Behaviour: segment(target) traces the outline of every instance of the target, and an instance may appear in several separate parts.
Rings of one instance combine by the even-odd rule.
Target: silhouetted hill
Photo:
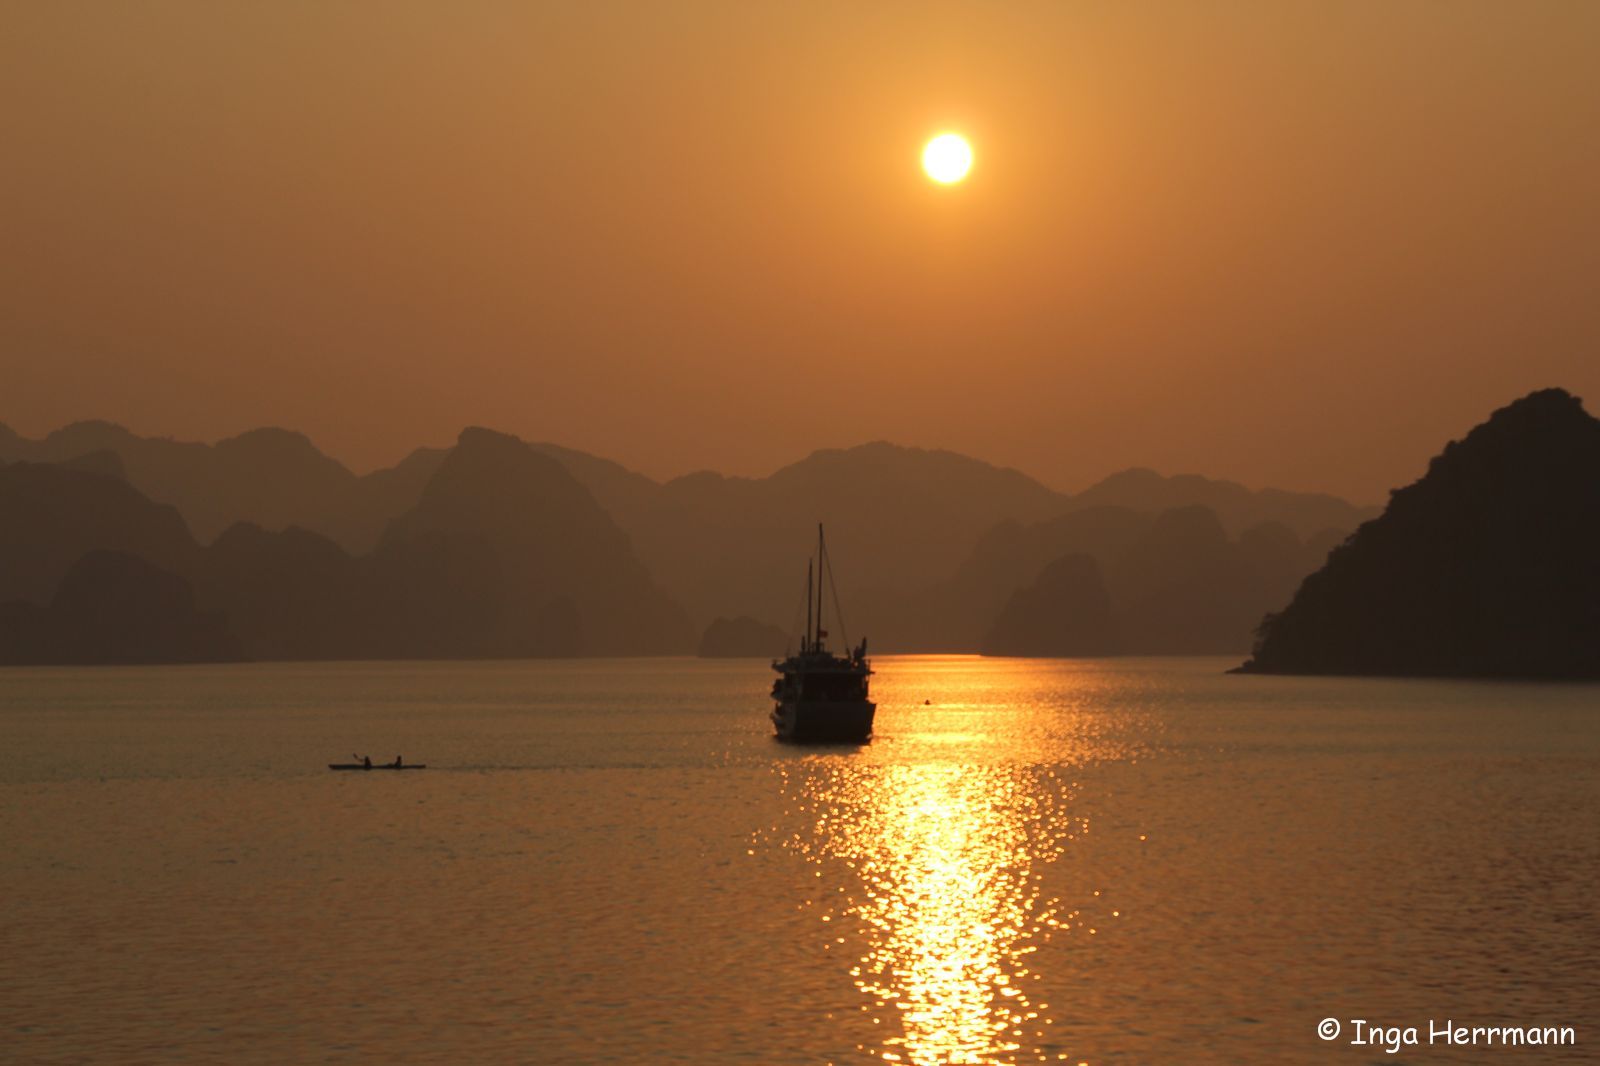
[[[1286,605],[1304,577],[1324,563],[1328,554],[1347,535],[1340,531],[1330,531],[1301,543],[1292,531],[1279,523],[1267,522],[1241,532],[1238,541],[1246,585],[1261,604]],[[1246,620],[1252,622],[1251,634],[1259,620],[1253,607],[1248,610]]]
[[[412,490],[403,481],[428,476],[413,507],[389,524],[378,551],[356,558],[327,537],[297,527],[273,532],[249,523],[236,523],[205,550],[196,545],[175,508],[154,503],[122,480],[73,467],[105,462],[104,456],[71,464],[17,463],[0,467],[0,603],[4,603],[0,658],[10,662],[173,661],[244,656],[263,659],[684,653],[692,647],[692,633],[680,609],[655,588],[618,527],[560,464],[510,437],[469,429],[449,453],[420,453],[388,475],[396,499]],[[279,453],[287,442],[269,433],[219,449],[238,470]],[[192,580],[204,611],[195,610]]]
[[[311,520],[333,508],[353,477],[342,465],[319,452],[304,435],[277,429],[259,429],[211,445],[140,437],[119,426],[103,422],[79,422],[56,431],[31,447],[31,459],[58,462],[91,451],[112,451],[121,459],[129,482],[153,499],[176,506],[203,543],[237,520],[248,520],[275,527]]]
[[[1350,530],[1379,512],[1376,507],[1359,507],[1337,497],[1324,494],[1289,492],[1275,489],[1251,490],[1231,481],[1210,479],[1194,475],[1164,476],[1145,468],[1133,468],[1110,476],[1071,498],[1069,506],[1073,510],[1109,506],[1153,513],[1194,505],[1204,506],[1216,514],[1225,530],[1233,534],[1264,522],[1279,522],[1304,539],[1330,529]]]
[[[141,437],[109,422],[87,421],[69,425],[33,442],[8,431],[0,435],[0,459],[53,463],[81,463],[87,454],[114,455],[126,480],[151,499],[176,506],[200,542],[208,542],[234,523],[245,521],[273,530],[299,526],[325,533],[357,553],[371,550],[386,523],[413,506],[443,456],[443,449],[420,449],[396,467],[359,477],[318,450],[305,435],[272,427],[255,430],[212,444]]]
[[[1318,546],[1306,545],[1282,524],[1264,523],[1230,539],[1210,509],[1190,506],[1151,516],[1123,508],[1101,507],[1067,514],[1036,524],[1003,523],[984,537],[953,578],[903,600],[895,616],[883,602],[870,604],[869,621],[889,623],[871,633],[909,634],[914,649],[957,651],[999,647],[1064,646],[1051,635],[1050,591],[1063,589],[1061,572],[1042,582],[1042,573],[1065,557],[1080,555],[1093,559],[1108,591],[1118,650],[1137,654],[1196,654],[1248,647],[1260,614],[1286,602],[1301,578],[1321,563]],[[1045,627],[1039,634],[1027,634],[1029,623]],[[1004,630],[996,634],[1003,608],[1007,614]]]
[[[1600,678],[1600,422],[1585,412],[1579,400],[1558,388],[1535,392],[1499,410],[1461,440],[1449,443],[1420,480],[1393,493],[1387,509],[1331,554],[1323,568],[1305,579],[1289,606],[1263,621],[1254,657],[1240,669],[1247,672]]]
[[[0,462],[84,463],[84,455],[114,456],[123,477],[152,499],[176,506],[199,540],[206,543],[237,522],[246,522],[272,531],[298,527],[324,534],[357,556],[372,550],[389,522],[414,507],[450,448],[418,448],[395,466],[358,476],[318,450],[305,435],[276,428],[258,429],[211,444],[142,437],[110,422],[84,421],[61,428],[41,440],[27,440],[0,424]],[[618,520],[638,514],[661,489],[661,485],[614,462],[554,444],[540,443],[529,446],[558,460]]]
[[[983,537],[957,571],[957,582],[974,589],[1013,589],[1032,582],[1050,562],[1070,554],[1086,554],[1107,564],[1119,558],[1127,547],[1146,534],[1157,516],[1127,508],[1109,506],[1075,510],[1047,521],[1029,524],[1010,522],[995,527]]]
[[[30,664],[122,664],[226,661],[239,659],[242,653],[220,614],[197,611],[189,582],[179,576],[124,552],[96,550],[79,557],[64,576],[48,609],[23,600],[0,604],[0,662]]]
[[[68,570],[87,553],[98,550],[123,552],[180,575],[191,571],[198,548],[176,509],[154,503],[120,479],[60,465],[37,463],[13,463],[0,468],[0,601],[26,600],[41,606],[50,603]]]
[[[816,522],[825,521],[845,607],[866,600],[864,589],[913,590],[952,571],[983,532],[1006,518],[1032,521],[1060,511],[1063,498],[1024,475],[949,452],[905,448],[879,442],[845,450],[820,451],[763,479],[744,479],[703,472],[672,480],[619,517],[655,577],[699,619],[720,616],[789,617],[802,599],[804,561],[813,550]]]
[[[1146,471],[1113,477],[1082,496],[1068,499],[1017,473],[960,456],[877,443],[847,450],[820,452],[765,479],[733,479],[702,473],[670,482],[636,511],[620,518],[659,580],[698,614],[788,617],[801,597],[798,561],[807,555],[811,520],[824,518],[851,627],[885,650],[974,650],[1013,591],[1031,584],[1048,563],[1074,552],[1092,555],[1115,585],[1113,568],[1157,514],[1202,499],[1227,509],[1222,528],[1242,532],[1276,520],[1295,540],[1292,566],[1236,561],[1209,567],[1213,587],[1242,572],[1249,587],[1226,589],[1206,619],[1197,585],[1184,623],[1172,619],[1167,639],[1157,632],[1168,620],[1157,613],[1176,602],[1155,598],[1137,608],[1129,604],[1128,636],[1141,651],[1186,644],[1185,651],[1246,649],[1259,611],[1285,602],[1295,585],[1366,511],[1329,496],[1252,490],[1198,477],[1164,478]],[[1270,546],[1254,543],[1235,550],[1247,557]],[[1314,536],[1315,547],[1301,546],[1300,536]],[[1110,499],[1126,500],[1125,505],[1095,504]]]
[[[395,617],[405,625],[411,646],[420,653],[508,655],[683,653],[692,647],[692,633],[680,608],[654,586],[621,530],[561,464],[513,437],[475,428],[464,431],[429,483],[416,507],[389,525],[373,558],[381,587],[398,597]]]
[[[1348,538],[1352,531],[1343,529],[1327,529],[1307,539],[1305,547],[1310,554],[1317,559],[1319,567],[1326,556]]]
[[[1096,561],[1088,555],[1071,554],[1046,565],[1032,583],[1013,592],[983,640],[980,651],[987,655],[1053,657],[1103,656],[1120,652],[1122,645],[1109,594]]]
[[[449,448],[419,448],[394,467],[379,470],[355,479],[342,501],[308,528],[332,538],[352,553],[361,554],[372,551],[390,522],[416,505],[427,485],[449,454]]]
[[[203,606],[224,612],[246,658],[261,660],[306,660],[392,657],[395,653],[380,588],[367,566],[327,538],[299,528],[269,532],[249,523],[239,523],[224,532],[200,557],[197,581]]]
[[[1229,540],[1217,516],[1209,508],[1193,505],[1166,511],[1125,550],[1110,568],[1112,586],[1130,648],[1146,654],[1224,653],[1245,646],[1264,605],[1252,583],[1244,547]],[[1249,542],[1260,545],[1260,537]]]
[[[1096,558],[1119,611],[1149,616],[1127,630],[1134,643],[1174,620],[1175,604],[1157,597],[1136,610],[1118,562],[1171,501],[1215,500],[1221,526],[1230,536],[1263,526],[1259,516],[1281,515],[1283,536],[1238,547],[1250,560],[1235,567],[1253,583],[1279,587],[1275,595],[1233,588],[1216,609],[1242,601],[1264,609],[1279,606],[1312,560],[1344,534],[1321,523],[1361,512],[1342,501],[1310,494],[1253,492],[1230,483],[1128,470],[1069,500],[1021,474],[955,454],[878,443],[818,452],[765,478],[733,478],[702,472],[660,484],[607,460],[553,444],[518,445],[569,475],[548,508],[579,500],[572,525],[628,535],[628,557],[699,620],[715,617],[790,617],[800,602],[801,569],[818,518],[829,523],[840,593],[854,631],[891,650],[974,650],[1013,593],[1033,584],[1048,563],[1075,552]],[[549,586],[530,579],[515,596],[546,596],[542,608],[505,606],[503,549],[517,557],[513,536],[485,555],[486,525],[458,529],[441,522],[368,558],[393,522],[421,507],[425,491],[456,449],[419,449],[393,468],[358,477],[321,453],[303,435],[267,428],[209,445],[139,437],[109,423],[84,421],[34,441],[0,432],[0,457],[47,460],[112,474],[119,466],[132,486],[157,500],[174,503],[204,538],[242,522],[265,532],[313,532],[337,542],[369,595],[394,601],[376,624],[378,654],[484,654],[487,646],[531,647],[531,630],[514,640],[490,617],[507,610],[524,612],[516,626],[538,626],[541,654],[592,646],[584,618],[601,608],[572,581]],[[241,616],[237,629],[254,654],[333,655],[313,619],[300,634],[271,635],[269,598],[255,602],[263,630]],[[240,542],[216,554],[215,566],[232,559],[233,576],[209,568],[196,580],[204,602],[246,591]],[[308,542],[295,537],[255,541],[258,565],[278,574]],[[631,637],[617,631],[598,636],[602,644],[619,648],[656,646],[641,635],[668,621],[658,614]],[[66,559],[32,593],[36,601],[71,559]],[[1193,635],[1203,627],[1197,615],[1178,630]],[[600,600],[629,598],[599,585]],[[490,476],[472,491],[499,492]],[[571,495],[573,481],[588,492]],[[1112,498],[1128,505],[1095,505]]]
[[[630,519],[651,503],[661,491],[661,484],[613,461],[551,443],[529,442],[531,448],[558,461],[624,529],[628,528]]]
[[[862,630],[884,651],[979,651],[1003,606],[1017,590],[1030,586],[1050,563],[1069,554],[1088,555],[1103,564],[1118,557],[1123,549],[1153,521],[1153,517],[1126,509],[1105,507],[1069,513],[1041,522],[1004,521],[989,529],[956,567],[952,576],[907,593],[891,592],[868,595],[856,609],[863,622]]]
[[[785,654],[789,641],[788,636],[782,629],[746,616],[731,619],[718,617],[710,623],[702,635],[697,656],[704,658],[728,658],[745,657],[778,658]]]
[[[115,452],[104,450],[85,453],[56,464],[67,468],[126,481],[126,470],[119,456]]]

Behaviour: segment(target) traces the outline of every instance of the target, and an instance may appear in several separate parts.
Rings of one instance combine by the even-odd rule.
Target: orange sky
[[[0,420],[33,435],[82,417],[111,418],[142,432],[208,440],[266,423],[298,428],[358,470],[475,423],[599,452],[658,477],[702,467],[762,474],[815,448],[879,439],[955,449],[1019,468],[1066,490],[1131,464],[1376,499],[1495,406],[1540,385],[1563,384],[1600,409],[1600,79],[1593,72],[1600,6],[1579,4],[1297,4],[575,4],[7,4],[0,17]],[[944,128],[968,133],[979,161],[966,184],[934,187],[917,168],[922,142]]]

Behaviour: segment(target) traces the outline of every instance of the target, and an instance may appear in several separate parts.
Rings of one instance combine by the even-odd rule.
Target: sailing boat
[[[806,633],[802,636],[799,653],[772,664],[779,677],[771,687],[775,705],[771,715],[778,737],[785,740],[848,743],[864,743],[871,735],[876,705],[868,698],[868,678],[873,672],[866,657],[866,639],[845,655],[834,654],[826,647],[827,630],[823,628],[824,580],[832,584],[822,524],[818,527],[818,559],[808,565],[806,592]]]

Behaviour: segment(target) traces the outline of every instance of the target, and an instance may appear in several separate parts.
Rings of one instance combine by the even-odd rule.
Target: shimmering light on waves
[[[1042,1037],[1040,1008],[1027,994],[1035,976],[1025,961],[1059,924],[1056,900],[1041,897],[1040,868],[1060,856],[1070,828],[1081,832],[1085,824],[1066,813],[1062,784],[1047,770],[934,764],[871,767],[842,764],[831,774],[806,777],[799,800],[809,815],[810,831],[790,842],[819,863],[841,861],[860,878],[862,892],[846,896],[844,913],[859,922],[866,950],[849,974],[864,997],[863,1012],[890,1005],[899,1013],[900,1029],[871,1051],[885,1061],[928,1066],[946,1063],[1016,1063],[1020,1054],[1040,1062],[1051,1057],[1039,1048],[1024,1049],[1024,1032]]]
[[[1085,911],[1059,903],[1043,886],[1061,883],[1053,862],[1088,836],[1089,818],[1072,807],[1080,788],[1077,767],[1150,755],[1161,728],[1125,710],[1109,715],[1103,708],[1117,698],[1112,676],[1101,668],[984,661],[952,656],[883,664],[874,683],[878,734],[872,744],[846,755],[810,752],[777,768],[787,811],[768,838],[814,862],[817,891],[803,904],[827,919],[820,945],[858,990],[860,1050],[871,1057],[918,1066],[1068,1061],[1052,1004],[1035,1000],[1045,959],[1059,966],[1062,951],[1034,954],[1056,934],[1090,943]],[[1086,885],[1070,888],[1075,901],[1090,899]],[[1103,926],[1106,913],[1096,905],[1092,917]]]

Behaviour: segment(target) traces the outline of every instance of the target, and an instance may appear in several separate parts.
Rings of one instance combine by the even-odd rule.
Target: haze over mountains
[[[1021,474],[957,454],[878,444],[817,452],[762,479],[693,474],[663,484],[586,453],[469,428],[452,449],[419,449],[394,468],[358,476],[293,432],[265,428],[211,445],[142,438],[107,423],[86,422],[29,441],[0,426],[0,473],[9,487],[0,536],[26,546],[0,562],[0,597],[45,606],[76,559],[99,548],[127,553],[192,582],[199,606],[220,616],[247,656],[262,658],[676,653],[693,651],[700,632],[717,617],[792,630],[817,520],[827,522],[840,592],[853,632],[869,634],[878,650],[1007,650],[986,640],[1006,601],[1065,553],[1094,557],[1126,619],[1120,650],[1243,650],[1261,613],[1279,606],[1332,545],[1372,513],[1329,496],[1245,489],[1227,482],[1129,470],[1069,498]],[[1182,625],[1154,606],[1164,598],[1198,605]],[[41,500],[59,491],[76,509]]]
[[[372,549],[386,524],[416,502],[447,450],[419,448],[397,466],[359,477],[317,449],[305,435],[276,428],[258,429],[210,444],[141,437],[108,422],[89,421],[70,424],[40,440],[28,440],[0,425],[0,460],[58,464],[94,455],[114,457],[129,483],[152,499],[178,508],[196,538],[208,543],[236,522],[250,522],[271,530],[297,526],[326,534],[354,553]]]

